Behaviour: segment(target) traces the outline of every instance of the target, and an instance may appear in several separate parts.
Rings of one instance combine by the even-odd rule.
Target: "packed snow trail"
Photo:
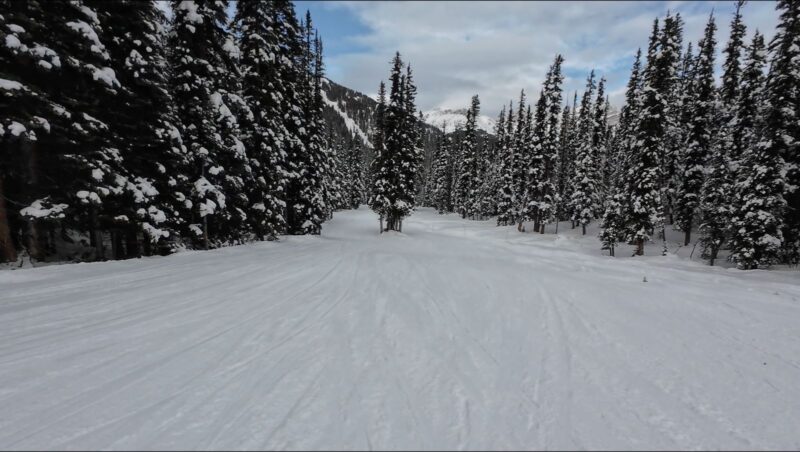
[[[493,227],[492,222],[469,222],[423,209],[404,222],[404,234],[378,234],[375,215],[364,209],[337,214],[318,237],[290,237],[276,242],[142,259],[0,272],[0,449],[597,449],[798,449],[800,442],[800,286],[796,272],[730,271],[672,258],[610,258],[586,252],[576,240]]]

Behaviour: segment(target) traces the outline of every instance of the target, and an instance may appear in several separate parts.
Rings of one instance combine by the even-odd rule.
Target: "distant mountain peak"
[[[466,123],[468,108],[455,109],[436,108],[423,113],[423,118],[424,122],[445,132],[453,132],[458,126],[463,127]],[[477,127],[482,130],[488,133],[494,133],[496,121],[488,116],[478,115]]]

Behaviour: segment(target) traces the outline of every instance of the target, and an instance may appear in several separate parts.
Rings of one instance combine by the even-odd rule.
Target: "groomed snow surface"
[[[800,280],[796,271],[739,271],[707,266],[677,257],[611,258],[601,255],[594,237],[523,234],[485,222],[471,222],[421,209],[404,223],[404,232],[378,235],[376,216],[364,208],[337,214],[318,237],[289,237],[280,241],[137,260],[69,265],[0,272],[0,448],[13,449],[800,449]]]

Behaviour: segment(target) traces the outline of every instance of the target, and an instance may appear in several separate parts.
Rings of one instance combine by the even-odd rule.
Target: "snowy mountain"
[[[354,135],[365,147],[366,162],[372,160],[372,138],[376,111],[378,103],[375,99],[360,92],[353,90],[328,79],[324,79],[322,92],[324,104],[323,117],[328,131],[339,141],[346,142]],[[426,165],[428,165],[438,137],[441,133],[440,129],[424,122],[422,136]]]
[[[327,79],[323,79],[323,88],[322,95],[325,106],[323,115],[327,128],[338,138],[347,138],[351,135],[357,136],[364,145],[371,147],[371,136],[374,123],[374,116],[377,105],[376,101],[370,97],[359,92],[350,89]]]
[[[447,109],[437,108],[423,113],[423,118],[424,122],[446,132],[451,132],[457,127],[465,125],[467,117],[467,109]],[[496,121],[488,116],[478,115],[477,127],[482,130],[490,134],[494,134],[495,125]]]

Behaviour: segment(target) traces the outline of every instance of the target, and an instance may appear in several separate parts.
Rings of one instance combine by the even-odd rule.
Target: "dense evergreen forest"
[[[723,50],[721,81],[715,80],[717,18],[712,14],[697,43],[687,42],[679,13],[655,19],[647,47],[637,52],[618,119],[611,124],[605,78],[592,71],[581,94],[562,92],[564,56],[556,55],[535,101],[524,92],[500,112],[493,135],[479,131],[480,97],[472,97],[464,127],[443,134],[422,123],[415,104],[417,90],[410,64],[397,53],[376,101],[326,80],[322,43],[309,14],[298,19],[291,1],[235,2],[234,15],[228,18],[229,1],[171,1],[169,19],[154,1],[0,1],[0,261],[85,260],[117,259],[275,239],[284,234],[317,234],[335,211],[367,204],[378,214],[381,230],[402,230],[402,222],[419,204],[478,220],[495,218],[498,225],[515,225],[520,232],[555,233],[561,220],[586,233],[588,223],[599,223],[601,247],[613,255],[622,243],[643,255],[646,242],[666,242],[667,227],[683,231],[686,246],[696,240],[711,265],[722,255],[744,269],[800,262],[800,2],[781,0],[775,4],[781,14],[777,30],[769,44],[757,30],[746,43],[745,3],[738,3]]]
[[[750,42],[745,42],[744,2],[739,1],[730,24],[730,38],[724,46],[721,83],[714,81],[717,21],[712,13],[697,44],[684,43],[682,19],[678,13],[655,19],[646,50],[637,52],[618,122],[610,127],[604,79],[591,71],[582,94],[564,100],[561,54],[555,57],[535,104],[528,103],[525,92],[500,112],[493,141],[483,145],[476,139],[476,121],[481,107],[477,95],[472,100],[464,130],[440,140],[426,179],[425,203],[443,212],[458,212],[463,218],[486,219],[496,216],[498,225],[516,224],[519,230],[532,227],[533,232],[545,233],[547,225],[566,220],[586,233],[586,224],[600,222],[600,243],[613,256],[620,243],[634,244],[634,254],[642,255],[647,241],[663,241],[666,255],[666,227],[678,229],[685,234],[685,245],[690,245],[693,232],[698,231],[702,255],[713,265],[721,250],[742,269],[761,268],[775,263],[798,264],[800,254],[800,2],[784,0],[775,3],[781,15],[775,35],[768,45],[757,29]]]

